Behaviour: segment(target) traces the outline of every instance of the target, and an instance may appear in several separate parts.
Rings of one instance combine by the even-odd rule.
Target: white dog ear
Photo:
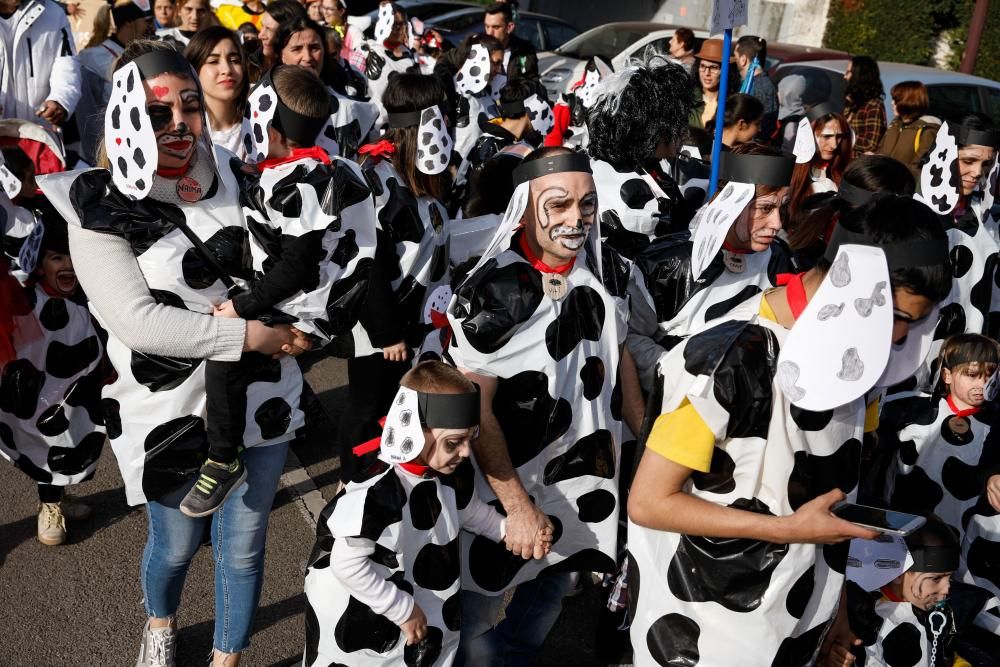
[[[798,123],[796,137],[792,152],[795,156],[797,164],[804,164],[810,162],[814,157],[816,150],[816,143],[814,134],[811,123],[807,117],[803,117]]]
[[[416,391],[405,387],[400,387],[388,411],[380,443],[380,458],[387,462],[397,464],[410,462],[421,454],[424,444],[423,431],[419,414],[418,395]]]
[[[470,52],[454,80],[458,93],[465,95],[476,95],[480,93],[486,88],[491,67],[489,53],[485,46],[476,44],[471,47]]]
[[[553,110],[551,105],[537,94],[534,94],[524,101],[525,108],[532,126],[534,130],[543,135],[548,135],[552,130],[555,124]]]
[[[134,61],[115,71],[112,80],[112,90],[105,116],[105,150],[110,163],[114,185],[125,195],[133,199],[143,199],[151,188],[158,160],[157,140],[146,107],[146,97],[140,72]]]
[[[375,40],[380,44],[384,42],[391,35],[395,20],[393,7],[391,3],[384,3],[379,8],[378,17],[374,32]]]
[[[947,121],[941,125],[936,136],[935,143],[928,155],[927,161],[922,167],[920,175],[920,189],[918,198],[936,213],[942,216],[951,213],[957,205],[961,196],[960,183],[957,172],[958,146],[955,138],[951,133]]]
[[[274,117],[277,107],[277,94],[268,75],[252,90],[247,100],[241,131],[243,145],[249,162],[256,163],[263,161],[267,157],[269,150],[269,139],[268,130]]]
[[[418,130],[417,155],[417,169],[423,173],[430,175],[436,175],[446,170],[450,162],[451,154],[454,143],[451,137],[444,119],[439,108],[435,106],[422,110]]]

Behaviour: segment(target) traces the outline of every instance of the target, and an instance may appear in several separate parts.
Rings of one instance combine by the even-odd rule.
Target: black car
[[[516,35],[531,42],[537,51],[553,50],[581,33],[575,27],[563,20],[549,15],[520,11],[517,16]],[[485,12],[481,6],[460,8],[429,20],[422,19],[431,27],[440,31],[443,37],[455,46],[469,35],[483,32]]]

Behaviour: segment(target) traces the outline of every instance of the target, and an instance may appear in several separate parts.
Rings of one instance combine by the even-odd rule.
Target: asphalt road
[[[95,479],[74,488],[74,493],[95,509],[91,519],[71,525],[67,545],[46,548],[35,539],[37,498],[33,482],[13,467],[0,462],[0,667],[133,666],[145,617],[138,571],[147,526],[143,509],[127,507],[120,477],[110,446],[105,448]],[[314,517],[335,491],[338,464],[333,436],[346,381],[345,363],[324,357],[313,364],[306,375],[330,419],[293,448],[269,523],[264,588],[250,649],[246,653],[242,665],[274,667],[299,664],[303,645],[303,570],[314,540]],[[539,661],[538,665],[598,666],[597,644],[609,634],[598,630],[599,588],[587,585],[580,595],[569,598]],[[212,646],[214,603],[211,549],[203,546],[191,565],[178,617],[180,627],[177,665],[206,665]]]

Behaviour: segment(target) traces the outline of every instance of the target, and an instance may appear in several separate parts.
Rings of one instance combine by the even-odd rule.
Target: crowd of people
[[[801,74],[770,81],[765,39],[743,35],[733,47],[677,29],[666,53],[650,52],[618,69],[595,56],[561,97],[550,100],[512,2],[487,5],[481,31],[455,44],[393,3],[381,2],[375,20],[348,16],[344,0],[116,1],[98,10],[89,36],[74,35],[70,18],[83,10],[51,0],[0,0],[0,454],[38,484],[38,541],[57,546],[92,509],[65,490],[90,479],[109,440],[130,505],[144,505],[149,531],[139,568],[146,616],[137,666],[176,664],[178,606],[191,560],[209,534],[215,566],[214,666],[236,665],[249,647],[262,588],[267,520],[290,443],[315,424],[317,401],[296,359],[306,352],[346,359],[348,389],[339,423],[323,439],[340,461],[341,489],[321,514],[307,569],[303,665],[529,665],[536,659],[568,596],[593,586],[601,665],[996,665],[1000,659],[1000,450],[990,444],[1000,383],[1000,235],[996,210],[1000,129],[985,115],[935,119],[923,83],[902,81],[891,89],[891,123],[876,61],[856,55],[847,67],[844,99],[819,99]]]

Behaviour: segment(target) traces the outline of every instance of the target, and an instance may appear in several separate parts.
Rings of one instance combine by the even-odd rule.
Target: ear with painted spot
[[[133,62],[116,70],[112,78],[112,89],[105,115],[104,136],[105,147],[114,184],[124,194],[133,199],[143,199],[151,188],[158,160],[157,142],[146,107],[146,99],[142,79],[137,65]]]
[[[394,10],[391,3],[386,3],[381,5],[379,9],[377,22],[374,31],[374,36],[376,41],[381,44],[390,37],[394,26]]]
[[[697,280],[712,261],[722,247],[731,228],[746,208],[753,201],[756,189],[754,184],[729,181],[717,197],[700,209],[693,222],[694,230],[692,239],[693,247],[692,263],[691,267],[693,276]]]
[[[421,454],[424,444],[423,430],[420,421],[417,391],[404,387],[400,387],[388,411],[380,443],[380,458],[387,462],[396,464],[410,462]]]
[[[960,181],[957,171],[958,151],[957,142],[951,132],[947,122],[941,125],[936,137],[935,143],[921,169],[919,194],[914,197],[925,203],[937,214],[944,215],[951,213],[961,198]]]
[[[463,95],[478,95],[487,87],[491,64],[488,50],[482,44],[475,44],[471,48],[468,56],[454,79],[456,90]]]
[[[533,129],[544,136],[549,134],[552,130],[554,126],[554,118],[552,106],[538,95],[534,94],[528,98],[524,102]]]
[[[596,94],[598,86],[601,80],[601,76],[598,70],[587,71],[583,83],[578,90],[576,94],[577,98],[584,108],[590,108],[596,100]]]
[[[277,106],[277,94],[271,82],[270,76],[266,75],[251,92],[247,100],[241,131],[242,144],[247,156],[247,161],[253,163],[261,162],[267,157],[269,150],[268,130],[274,117]]]
[[[417,132],[417,167],[420,172],[430,175],[440,174],[447,169],[454,144],[444,119],[439,108],[435,106],[423,110]]]

